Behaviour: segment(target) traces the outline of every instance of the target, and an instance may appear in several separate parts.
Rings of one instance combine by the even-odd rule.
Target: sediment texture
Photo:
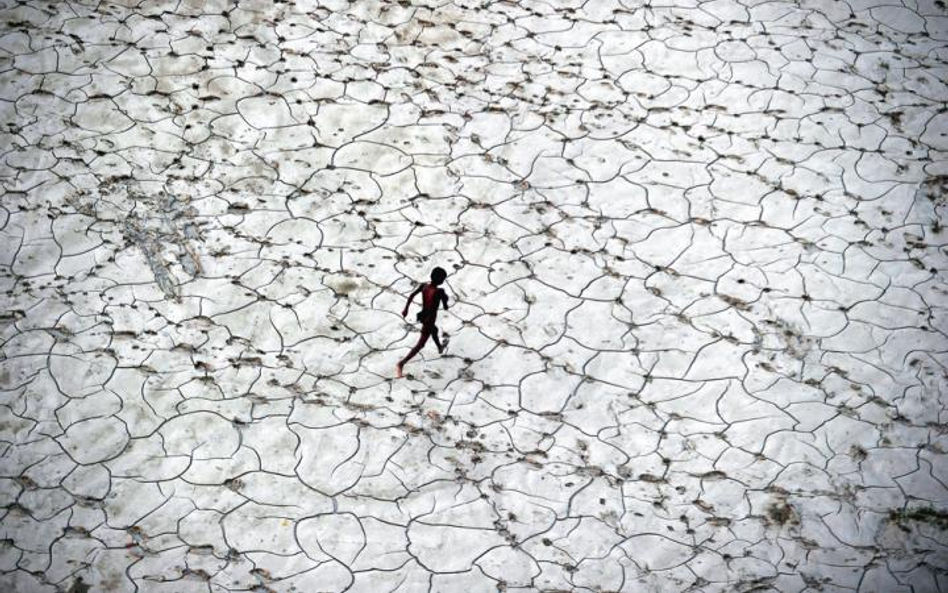
[[[946,591],[946,262],[948,189],[948,15],[944,2],[615,1],[190,2],[6,2],[0,13],[0,295],[0,508],[0,589],[21,591],[721,591]],[[393,381],[394,365],[415,341],[418,328],[400,316],[405,297],[435,264],[446,268],[452,306],[438,321],[452,343],[440,358],[431,345]]]

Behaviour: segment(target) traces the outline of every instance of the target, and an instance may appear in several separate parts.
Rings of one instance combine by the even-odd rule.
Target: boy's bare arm
[[[411,303],[415,296],[421,292],[423,285],[421,285],[416,288],[416,290],[412,292],[408,298],[405,306],[402,312],[403,317],[407,316],[408,311]]]
[[[441,292],[441,297],[443,305],[443,309],[446,310],[448,309],[448,297],[445,291],[443,289]]]

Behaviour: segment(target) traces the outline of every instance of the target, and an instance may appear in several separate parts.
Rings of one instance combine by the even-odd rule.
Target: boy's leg
[[[432,325],[430,330],[431,336],[440,354],[444,348],[442,344],[439,338],[439,331],[436,326]]]
[[[402,375],[402,369],[404,365],[420,351],[427,341],[429,335],[429,331],[427,327],[423,326],[421,332],[421,334],[417,343],[404,358],[399,361],[396,366],[396,374],[399,379]]]

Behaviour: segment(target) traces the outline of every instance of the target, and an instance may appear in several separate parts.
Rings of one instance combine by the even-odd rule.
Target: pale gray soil
[[[944,1],[471,1],[191,2],[6,2],[0,13],[0,513],[0,590],[25,592],[355,591],[359,592],[626,591],[948,592],[948,489],[946,388],[948,231],[948,14]],[[405,297],[437,264],[447,268],[451,306],[438,320],[452,342],[444,357],[431,344],[394,380],[394,366],[418,337],[414,311],[401,318]]]

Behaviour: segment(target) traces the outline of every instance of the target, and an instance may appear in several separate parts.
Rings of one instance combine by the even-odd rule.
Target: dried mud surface
[[[9,591],[359,591],[707,591],[923,592],[948,590],[946,300],[948,177],[948,14],[944,1],[466,1],[190,2],[5,2],[0,12],[0,588]],[[415,341],[418,327],[400,316],[405,297],[435,264],[447,268],[451,308],[438,320],[452,342],[443,357],[430,346],[394,381],[394,364]]]

